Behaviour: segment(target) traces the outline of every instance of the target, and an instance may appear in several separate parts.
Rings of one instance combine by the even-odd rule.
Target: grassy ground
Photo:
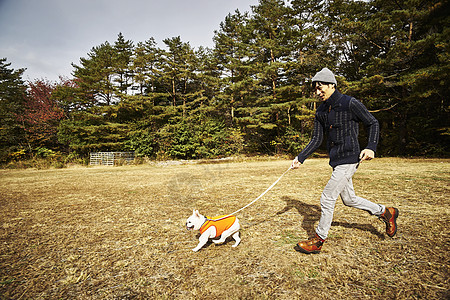
[[[354,177],[356,193],[373,201],[400,208],[398,235],[392,239],[384,235],[384,223],[364,212],[346,207],[338,200],[330,235],[320,254],[308,255],[295,252],[292,247],[299,241],[312,235],[320,215],[319,196],[331,173],[326,159],[309,159],[300,169],[290,172],[263,198],[237,215],[240,220],[242,243],[236,248],[231,247],[234,241],[221,245],[209,244],[197,253],[191,251],[197,244],[198,232],[188,232],[183,226],[195,207],[202,213],[211,216],[231,213],[254,199],[275,181],[289,166],[289,160],[275,160],[213,164],[162,164],[116,167],[102,167],[37,170],[0,170],[0,299],[7,299],[223,299],[293,299],[309,297],[315,299],[362,299],[366,298],[413,299],[449,299],[449,225],[450,219],[449,196],[450,160],[411,160],[386,158],[363,163]]]

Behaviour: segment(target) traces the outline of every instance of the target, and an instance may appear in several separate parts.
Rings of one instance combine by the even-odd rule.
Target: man
[[[315,88],[315,92],[322,102],[316,111],[313,131],[311,141],[292,162],[292,168],[296,169],[321,145],[325,132],[327,136],[327,148],[330,158],[329,163],[333,169],[331,178],[324,189],[320,198],[321,214],[315,237],[305,241],[301,241],[295,246],[295,250],[305,253],[319,253],[327,237],[332,221],[335,204],[339,194],[345,205],[367,211],[371,214],[377,216],[386,223],[386,232],[388,236],[392,237],[396,234],[397,228],[396,220],[399,213],[397,208],[391,207],[387,208],[383,205],[377,204],[355,195],[352,178],[358,167],[360,162],[373,159],[379,138],[379,123],[363,104],[354,98],[342,94],[336,89],[337,83],[334,75],[328,68],[324,68],[314,76],[312,80]],[[358,141],[359,121],[368,127],[368,144],[361,152]]]

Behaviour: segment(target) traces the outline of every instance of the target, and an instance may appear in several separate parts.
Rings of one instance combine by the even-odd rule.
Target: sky
[[[59,75],[71,79],[73,70],[72,63],[79,64],[80,57],[86,57],[92,48],[107,41],[113,44],[121,31],[127,41],[144,42],[153,36],[159,48],[164,48],[163,39],[179,36],[183,42],[188,42],[193,47],[213,47],[214,30],[219,30],[221,24],[229,13],[251,11],[251,6],[258,5],[258,0],[0,0],[0,58],[6,58],[12,69],[27,68],[22,78],[26,80],[46,79],[52,81],[59,81]]]

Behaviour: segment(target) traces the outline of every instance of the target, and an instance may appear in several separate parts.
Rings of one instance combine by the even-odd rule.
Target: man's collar
[[[327,104],[332,105],[330,106],[335,107],[339,100],[342,96],[342,94],[336,89],[332,95],[326,100]]]

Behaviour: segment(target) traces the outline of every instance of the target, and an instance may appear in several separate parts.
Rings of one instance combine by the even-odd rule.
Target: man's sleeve
[[[301,152],[298,156],[298,162],[303,163],[306,159],[308,157],[320,146],[323,140],[323,137],[324,133],[322,124],[315,117],[314,123],[314,127],[311,140],[308,144]]]
[[[379,139],[380,128],[379,127],[379,123],[377,120],[367,109],[361,102],[353,98],[350,102],[350,109],[352,113],[356,115],[359,120],[361,120],[368,129],[368,143],[366,149],[372,150],[376,153],[377,146]]]

